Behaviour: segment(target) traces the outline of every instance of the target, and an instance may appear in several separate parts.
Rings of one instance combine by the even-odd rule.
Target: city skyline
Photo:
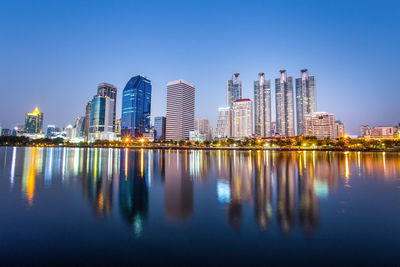
[[[268,10],[272,11],[268,19],[264,16],[250,16],[254,4],[218,2],[211,11],[207,4],[151,3],[131,3],[122,1],[112,6],[104,2],[83,4],[78,2],[37,4],[30,2],[19,4],[5,1],[1,14],[3,26],[0,30],[4,40],[0,47],[2,52],[1,79],[7,93],[1,102],[2,111],[0,120],[3,128],[11,128],[24,120],[23,113],[37,106],[46,113],[44,125],[53,124],[65,126],[74,122],[75,118],[83,114],[82,108],[92,96],[97,84],[106,81],[119,88],[118,95],[119,100],[127,78],[142,72],[152,80],[154,96],[151,115],[161,116],[166,112],[165,85],[168,81],[184,78],[195,83],[200,93],[196,99],[196,114],[200,117],[209,118],[211,125],[216,125],[218,107],[225,106],[226,77],[232,73],[239,72],[243,87],[243,98],[250,98],[253,94],[252,84],[257,73],[264,72],[266,79],[275,79],[279,69],[287,69],[289,75],[297,78],[299,69],[308,68],[318,79],[318,110],[334,113],[346,126],[346,131],[352,134],[358,134],[360,125],[397,125],[399,113],[395,101],[399,96],[397,76],[399,54],[397,48],[400,42],[396,9],[399,4],[394,1],[383,1],[387,4],[364,1],[360,4],[344,2],[346,9],[341,8],[341,3],[322,3],[310,0],[305,6],[298,2],[288,5],[277,3],[258,4],[257,13],[263,14]],[[134,24],[122,17],[133,8],[151,9],[152,22],[146,22],[141,13]],[[131,32],[145,28],[146,46],[138,40]],[[193,28],[179,44],[171,36],[180,32],[186,32]],[[301,35],[297,28],[299,20],[312,34]],[[94,15],[108,10],[111,20],[103,21]],[[261,28],[264,33],[258,43],[250,40]],[[102,43],[100,38],[107,34],[116,41]],[[210,12],[210,19],[205,22],[201,19],[203,12]],[[207,45],[197,46],[198,41],[208,39]],[[172,10],[167,19],[164,11],[167,6]],[[234,33],[236,42],[226,42]],[[282,9],[288,19],[281,21]],[[378,93],[392,97],[377,97]],[[240,16],[240,23],[232,18]],[[183,17],[171,16],[184,13]],[[216,109],[206,108],[204,103]],[[116,117],[121,117],[118,108]],[[307,18],[302,15],[306,9]],[[108,64],[99,64],[105,60]]]

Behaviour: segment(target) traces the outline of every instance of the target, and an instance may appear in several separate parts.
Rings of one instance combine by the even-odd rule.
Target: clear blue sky
[[[97,83],[110,82],[119,88],[118,117],[120,113],[121,91],[131,76],[144,73],[153,83],[152,106],[152,116],[164,115],[166,103],[166,82],[181,78],[196,84],[196,117],[207,117],[215,125],[218,107],[225,105],[226,80],[235,72],[239,72],[243,85],[243,97],[253,98],[252,85],[259,72],[264,72],[271,80],[277,77],[280,69],[287,69],[290,76],[299,77],[301,68],[308,68],[311,75],[315,75],[317,83],[317,110],[335,113],[337,118],[343,121],[348,132],[358,134],[360,124],[383,125],[393,125],[400,122],[400,64],[400,1],[177,1],[60,1],[14,1],[2,0],[0,4],[0,80],[1,86],[0,121],[4,127],[13,127],[16,123],[24,121],[24,113],[33,110],[36,105],[45,113],[45,124],[55,124],[62,127],[73,123],[76,117],[84,114],[86,102],[95,94]]]

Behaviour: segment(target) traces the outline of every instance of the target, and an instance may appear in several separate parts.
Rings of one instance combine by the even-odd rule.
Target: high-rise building
[[[210,124],[208,119],[206,118],[200,118],[196,120],[195,121],[195,125],[194,130],[199,132],[201,134],[209,134],[210,130]]]
[[[30,134],[41,134],[43,130],[43,113],[39,111],[40,110],[36,107],[32,113],[26,113],[25,116],[25,123],[24,132]]]
[[[335,139],[342,138],[345,136],[344,125],[340,120],[336,120],[334,126],[334,137]]]
[[[260,137],[271,137],[271,89],[270,80],[265,80],[264,73],[258,73],[258,80],[254,81],[254,114],[255,134]]]
[[[195,97],[195,86],[192,84],[182,79],[178,80],[172,81],[167,84],[167,105],[166,128],[166,140],[189,140],[189,132],[194,130]]]
[[[331,113],[323,112],[316,112],[305,117],[305,129],[304,136],[314,136],[318,139],[323,139],[328,138],[333,139],[337,138],[338,133],[337,132],[335,121],[335,115]]]
[[[106,96],[101,96],[95,95],[91,102],[90,113],[89,135],[88,138],[91,142],[98,140],[115,140],[115,135],[113,122],[114,100]]]
[[[231,137],[231,112],[232,112],[230,107],[221,107],[223,108],[219,108],[219,114],[215,131],[215,137],[218,138],[227,138]]]
[[[276,121],[272,121],[271,124],[271,136],[274,136],[276,133]]]
[[[91,105],[91,101],[87,101],[89,102],[86,105],[85,112],[85,116],[84,133],[84,140],[87,141],[88,141],[89,134],[90,130],[90,123]]]
[[[73,138],[78,138],[80,139],[84,137],[85,123],[85,116],[80,116],[82,117],[77,117],[75,121],[74,129]]]
[[[275,79],[276,101],[276,130],[279,135],[286,137],[295,136],[294,121],[294,116],[293,93],[293,78],[287,76],[286,70],[280,70],[280,78]]]
[[[117,95],[117,89],[114,85],[107,83],[103,82],[98,85],[97,95],[100,96],[106,96],[114,100],[113,122],[113,126],[115,130],[116,115],[116,111]]]
[[[371,129],[371,137],[376,138],[393,138],[395,133],[394,130],[395,129],[391,126],[376,126]]]
[[[228,107],[232,107],[234,101],[235,101],[242,98],[242,84],[240,80],[239,79],[239,73],[234,73],[231,80],[227,80],[227,105]]]
[[[144,132],[149,132],[150,128],[151,99],[152,88],[151,81],[145,77],[141,75],[136,76],[131,78],[126,85],[123,91],[122,107],[121,130],[121,134],[124,136],[138,137],[142,136]]]
[[[117,135],[118,136],[122,135],[121,134],[121,118],[120,118],[116,120],[115,125],[115,132]]]
[[[11,136],[12,132],[11,129],[5,128],[3,128],[2,131],[1,136]]]
[[[166,117],[162,116],[160,116],[154,118],[154,130],[155,140],[165,140],[166,128]]]
[[[252,127],[253,129],[252,121],[253,117],[252,112],[252,103],[250,99],[240,99],[233,102],[232,112],[233,120],[232,129],[233,137],[239,138],[250,137],[251,137],[252,133]]]
[[[308,76],[308,69],[301,69],[301,78],[296,78],[296,104],[297,126],[297,135],[303,135],[305,128],[304,120],[305,122],[305,116],[313,114],[316,110],[316,93],[315,80],[315,76]]]

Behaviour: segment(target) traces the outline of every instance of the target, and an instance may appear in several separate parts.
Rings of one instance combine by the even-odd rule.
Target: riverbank
[[[153,145],[155,146],[147,145],[136,146],[134,145],[77,145],[73,144],[55,145],[34,145],[30,144],[24,145],[8,145],[0,145],[0,147],[57,147],[80,148],[108,148],[131,149],[140,149],[153,150],[157,149],[168,150],[221,150],[244,151],[256,151],[260,150],[265,151],[320,151],[343,152],[347,151],[352,152],[400,152],[400,148],[351,148],[329,147],[331,148],[323,147],[314,147],[310,148],[300,147],[262,147],[258,146],[240,147],[224,147],[222,146],[218,147],[210,146],[206,147],[190,146],[183,146],[165,145],[161,146]]]

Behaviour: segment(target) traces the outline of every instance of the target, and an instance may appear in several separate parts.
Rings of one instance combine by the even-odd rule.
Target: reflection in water
[[[381,177],[386,180],[397,180],[400,174],[399,153],[323,152],[230,151],[174,150],[140,150],[93,148],[13,148],[5,151],[2,155],[9,176],[10,190],[20,189],[30,208],[43,190],[56,186],[64,187],[78,185],[97,218],[106,218],[111,214],[113,207],[120,207],[116,210],[137,235],[142,235],[150,208],[150,187],[159,186],[164,192],[164,198],[154,196],[164,208],[166,217],[174,222],[190,221],[193,217],[196,198],[201,196],[207,186],[213,186],[214,201],[224,208],[224,216],[233,229],[238,231],[243,227],[244,217],[250,211],[260,231],[268,231],[271,224],[278,223],[283,233],[288,235],[296,224],[300,225],[306,235],[311,235],[320,224],[319,205],[322,199],[326,199],[339,187],[351,187],[352,180],[361,176],[367,179],[375,179]],[[199,185],[199,196],[193,194]],[[208,185],[201,188],[199,184]]]

